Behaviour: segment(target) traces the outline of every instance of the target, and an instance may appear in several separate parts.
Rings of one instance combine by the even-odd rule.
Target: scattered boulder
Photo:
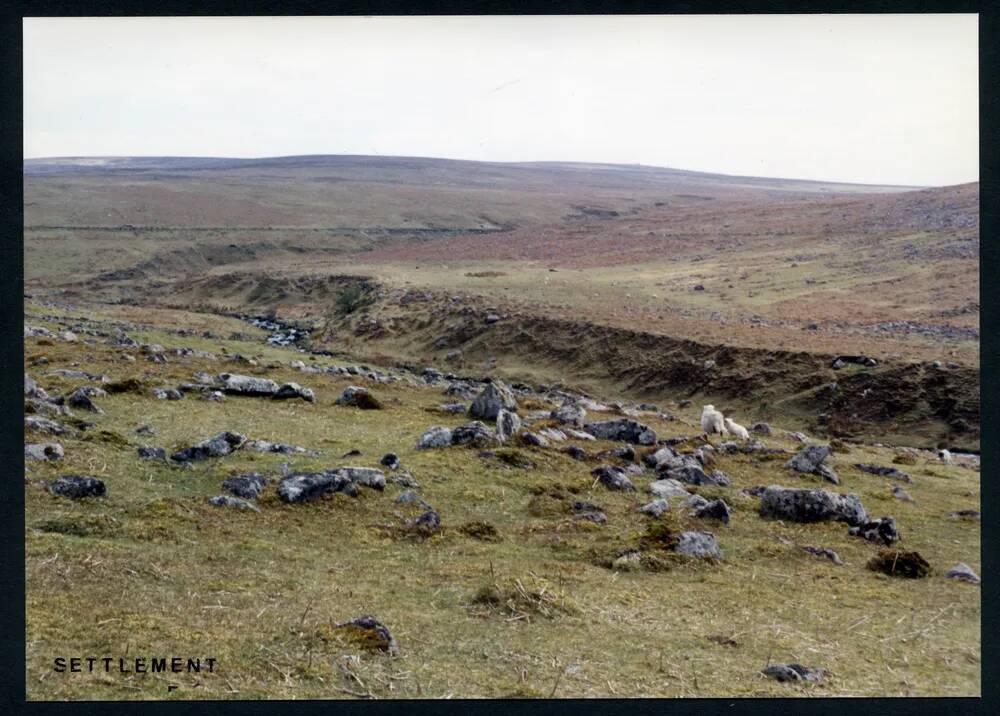
[[[152,392],[155,398],[162,400],[169,400],[173,401],[183,399],[183,393],[178,390],[169,388],[154,388]]]
[[[852,525],[860,525],[867,522],[867,512],[856,494],[842,495],[818,489],[796,489],[773,485],[767,487],[760,495],[759,514],[764,518],[788,520],[794,522],[806,523],[826,521],[842,521]]]
[[[806,474],[815,474],[834,484],[839,484],[839,478],[835,472],[823,463],[831,451],[830,446],[819,446],[813,445],[803,449],[785,463],[785,467]]]
[[[70,431],[70,429],[51,419],[33,415],[26,415],[24,419],[24,426],[26,430],[33,430],[39,432],[56,435],[67,435]]]
[[[278,392],[278,385],[272,380],[236,374],[223,373],[218,376],[224,393],[229,394],[258,397],[272,397]]]
[[[40,443],[36,444],[24,444],[24,456],[26,460],[55,461],[61,460],[64,456],[64,450],[60,444],[56,443]]]
[[[631,419],[624,418],[615,420],[588,423],[584,425],[584,430],[597,438],[601,439],[626,442],[641,445],[652,445],[656,443],[657,439],[656,433],[651,428]]]
[[[665,512],[669,510],[669,504],[667,500],[662,498],[659,498],[639,507],[637,511],[654,518],[660,518]]]
[[[425,502],[416,491],[410,489],[405,491],[395,498],[394,503],[405,505],[412,504],[418,504],[430,510],[430,506]]]
[[[61,496],[73,499],[78,499],[88,497],[102,497],[108,494],[104,482],[94,477],[77,475],[65,475],[49,483],[48,488],[53,495]]]
[[[687,465],[670,469],[665,472],[667,478],[676,480],[683,483],[694,485],[713,485],[726,487],[731,485],[731,481],[726,474],[718,470],[714,470],[711,474],[707,474],[699,467],[692,465]]]
[[[85,388],[79,388],[70,395],[65,401],[68,406],[100,414],[105,412],[95,404],[88,393]]]
[[[140,446],[137,450],[138,457],[141,459],[150,460],[166,460],[166,452],[164,448],[160,447]]]
[[[895,521],[892,517],[883,517],[875,520],[867,521],[851,528],[847,533],[851,536],[856,536],[861,537],[869,541],[886,545],[891,545],[900,539],[900,537]]]
[[[822,548],[810,546],[802,546],[801,549],[810,554],[828,559],[836,565],[843,566],[843,562],[839,556],[834,550],[827,548]]]
[[[893,478],[909,483],[913,482],[912,477],[907,473],[893,467],[887,467],[869,464],[857,463],[855,467],[864,472],[871,474]]]
[[[350,479],[340,473],[328,472],[290,474],[282,480],[277,489],[278,497],[286,503],[299,503],[309,501],[333,492],[344,492],[350,494],[356,494],[356,487],[352,490],[347,487],[353,486]]]
[[[605,465],[594,469],[591,473],[599,481],[609,489],[613,490],[630,491],[635,491],[634,485],[628,477],[623,469],[619,467]]]
[[[567,446],[561,450],[576,460],[587,460],[589,456],[586,451],[576,446]]]
[[[817,682],[821,681],[824,673],[822,669],[811,669],[796,663],[791,664],[771,664],[764,668],[761,673],[766,676],[781,682],[797,682],[806,681]]]
[[[520,440],[523,445],[537,447],[545,448],[549,446],[548,440],[544,437],[536,433],[528,431],[525,431],[520,434]]]
[[[590,521],[599,524],[603,524],[607,522],[607,516],[599,506],[590,503],[578,501],[573,503],[574,518]]]
[[[219,495],[213,497],[208,500],[209,504],[218,507],[230,507],[242,510],[248,510],[260,512],[258,507],[245,499],[228,495]]]
[[[231,477],[225,480],[222,484],[222,488],[245,500],[257,499],[268,483],[268,479],[263,475],[259,473],[242,473]]]
[[[273,395],[273,399],[278,400],[283,400],[299,398],[308,402],[312,403],[316,402],[314,391],[308,388],[304,388],[300,385],[294,382],[289,382],[281,385]]]
[[[562,424],[578,427],[583,427],[585,422],[586,414],[585,409],[575,402],[566,402],[562,406],[551,411],[551,417]]]
[[[452,430],[446,427],[440,426],[435,426],[430,428],[421,435],[417,442],[416,449],[423,449],[442,448],[452,445]]]
[[[346,466],[333,471],[346,477],[350,482],[362,485],[380,491],[384,491],[386,484],[386,478],[382,471],[375,468]]]
[[[499,445],[501,441],[496,434],[483,423],[478,420],[455,428],[451,432],[451,445],[469,445],[481,448]]]
[[[309,449],[299,446],[277,442],[273,442],[259,439],[249,440],[244,444],[244,448],[264,453],[287,454],[301,454],[315,456],[320,454],[318,451]]]
[[[486,386],[469,407],[469,415],[482,420],[495,421],[501,410],[517,411],[517,403],[512,391],[500,381],[493,381]]]
[[[439,531],[441,526],[440,517],[436,510],[430,508],[416,518],[408,522],[407,526],[410,531],[425,537],[433,534]]]
[[[715,519],[725,524],[729,523],[732,510],[724,500],[720,499],[716,499],[695,510],[695,517],[703,519]]]
[[[567,439],[567,435],[560,430],[549,427],[544,427],[538,431],[541,436],[553,442],[565,442]]]
[[[496,419],[496,432],[498,437],[501,442],[505,442],[515,435],[521,427],[521,420],[517,414],[502,408],[498,413]]]
[[[968,582],[974,584],[981,584],[981,579],[969,566],[964,563],[959,563],[950,569],[945,576],[950,579],[954,579]]]
[[[669,447],[662,447],[657,450],[644,456],[642,461],[649,467],[654,468],[658,468],[660,464],[669,459],[674,459],[678,457],[677,453]]]
[[[660,498],[677,497],[689,497],[690,493],[685,489],[682,483],[674,479],[667,478],[654,481],[647,488],[650,493],[655,496]]]
[[[699,558],[708,559],[721,559],[722,555],[714,535],[709,532],[698,532],[691,531],[681,533],[674,548],[677,552]]]
[[[905,490],[901,486],[896,485],[891,488],[891,493],[893,497],[902,501],[910,502],[914,502],[912,496]]]
[[[180,462],[201,460],[213,457],[225,456],[242,447],[246,440],[245,436],[233,432],[225,431],[204,440],[190,447],[177,451],[171,456],[172,460]]]
[[[893,576],[914,579],[929,576],[931,569],[930,565],[918,552],[912,551],[908,552],[895,550],[880,550],[878,554],[870,559],[866,566],[870,570]]]

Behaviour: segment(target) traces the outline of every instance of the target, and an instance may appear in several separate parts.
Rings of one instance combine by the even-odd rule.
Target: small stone
[[[108,494],[104,482],[94,477],[75,475],[67,475],[59,478],[49,483],[48,488],[53,495],[62,496],[72,499],[78,499],[88,497],[102,497]]]
[[[166,460],[166,452],[164,448],[160,447],[141,446],[137,450],[138,457],[141,459],[150,460]]]
[[[628,478],[624,470],[618,467],[605,465],[594,469],[591,473],[604,485],[609,489],[613,490],[628,491],[635,491],[634,485]]]
[[[654,518],[660,518],[665,512],[669,510],[669,502],[661,497],[638,508],[638,512],[642,513]]]
[[[684,532],[679,535],[677,543],[674,548],[677,552],[704,559],[721,559],[722,556],[714,535],[709,532]]]
[[[245,499],[228,495],[218,495],[209,499],[210,504],[217,507],[230,507],[242,510],[250,510],[256,512],[260,512],[259,508]]]
[[[981,579],[966,563],[958,563],[947,572],[945,576],[948,578],[964,581],[974,584],[981,584]]]

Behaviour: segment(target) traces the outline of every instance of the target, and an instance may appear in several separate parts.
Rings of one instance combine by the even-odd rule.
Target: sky
[[[651,165],[731,174],[885,184],[939,186],[978,180],[978,17],[970,14],[891,15],[414,17],[25,18],[24,23],[24,156],[171,156],[260,157],[308,154],[398,155],[498,161],[572,161]]]

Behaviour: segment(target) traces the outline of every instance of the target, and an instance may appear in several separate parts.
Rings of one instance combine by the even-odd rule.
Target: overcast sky
[[[770,16],[632,16],[404,18],[29,18],[24,21],[24,157],[162,155],[256,157],[301,154],[377,154],[513,161],[558,160],[644,164],[736,174],[878,183],[942,185],[978,180],[978,44],[976,15]]]

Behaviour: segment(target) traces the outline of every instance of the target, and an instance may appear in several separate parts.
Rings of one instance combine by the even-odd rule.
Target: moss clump
[[[144,386],[142,382],[135,378],[129,378],[122,380],[106,384],[104,388],[108,394],[114,394],[127,393],[140,394],[144,393]]]
[[[930,564],[916,551],[882,550],[867,563],[867,569],[879,572],[892,576],[915,579],[928,576],[931,570]]]
[[[562,614],[574,614],[579,611],[565,596],[538,580],[527,586],[521,579],[507,579],[503,583],[494,580],[479,587],[470,600],[472,604],[485,607],[513,618],[529,618],[533,616],[552,618]]]
[[[528,504],[527,509],[528,514],[535,517],[550,517],[561,516],[572,512],[572,505],[563,497],[556,497],[549,493],[544,493],[533,496]]]
[[[483,541],[492,542],[500,541],[501,537],[496,527],[488,523],[479,521],[474,521],[466,523],[459,527],[459,532],[471,538]]]
[[[916,465],[917,461],[916,457],[911,454],[907,453],[900,453],[894,457],[892,461],[894,464],[911,465]]]
[[[670,551],[677,545],[678,539],[668,527],[661,523],[653,523],[648,525],[644,534],[639,538],[638,543],[639,548],[644,551],[654,550],[661,551]]]
[[[535,467],[535,463],[522,454],[520,451],[512,449],[504,449],[494,451],[494,457],[505,464],[516,468],[525,469],[531,469]]]
[[[116,432],[105,430],[100,430],[96,432],[87,434],[84,439],[89,441],[103,443],[118,448],[128,448],[132,444],[123,436]]]
[[[113,517],[102,515],[75,515],[69,517],[44,520],[33,524],[34,528],[42,532],[59,534],[80,537],[110,537],[118,533],[119,529],[117,521]]]
[[[842,440],[838,438],[834,438],[829,441],[829,446],[834,453],[849,453],[851,450],[850,446]]]

